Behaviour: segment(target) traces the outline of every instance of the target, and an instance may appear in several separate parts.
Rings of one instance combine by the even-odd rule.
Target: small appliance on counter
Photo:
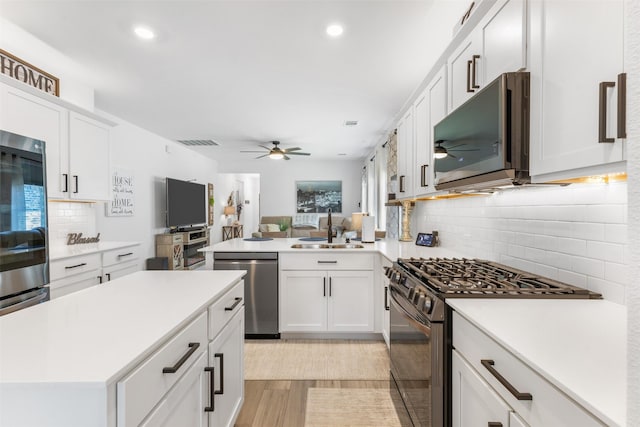
[[[45,145],[42,141],[0,130],[0,316],[49,300],[49,288],[45,286],[49,283],[49,268],[46,179],[45,164]]]
[[[375,242],[375,216],[362,216],[362,230],[361,241],[364,243],[371,243]]]

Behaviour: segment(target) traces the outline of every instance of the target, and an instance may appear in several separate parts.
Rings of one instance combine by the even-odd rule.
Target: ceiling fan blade
[[[292,147],[294,148],[288,148],[282,150],[286,152],[297,151],[301,150],[301,148],[299,147]]]
[[[272,148],[275,148],[273,147],[267,147],[263,145],[257,145],[260,147],[270,151]]]
[[[286,152],[287,154],[292,155],[302,155],[309,156],[310,154],[310,153],[294,152]]]
[[[261,156],[256,157],[255,159],[258,159],[263,158],[269,156],[269,153],[268,153],[266,154],[265,154]]]
[[[447,153],[447,156],[454,158],[456,158],[458,157],[450,153]]]
[[[446,150],[450,151],[463,152],[480,151],[480,149],[465,149],[467,150],[461,149],[454,149],[450,148]]]
[[[451,147],[446,147],[448,151],[449,150],[452,149],[466,145],[468,144],[465,143],[461,143],[463,144],[459,144]]]
[[[283,154],[283,158],[286,160],[290,160],[290,158],[285,154]]]
[[[264,153],[264,151],[262,150],[256,151],[258,150],[242,150],[239,152],[244,153]]]

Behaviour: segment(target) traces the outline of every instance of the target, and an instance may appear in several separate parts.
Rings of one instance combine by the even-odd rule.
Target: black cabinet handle
[[[471,87],[471,75],[472,61],[470,60],[468,61],[467,62],[467,93],[472,93],[474,92]]]
[[[220,371],[219,369],[220,375],[220,389],[216,391],[214,391],[214,394],[218,394],[220,395],[224,394],[224,354],[222,353],[215,353],[213,358],[219,358],[220,362]]]
[[[471,82],[471,88],[474,89],[478,89],[481,87],[480,86],[476,84],[476,79],[477,69],[476,71],[477,62],[476,62],[480,57],[480,55],[473,55],[472,58]]]
[[[65,266],[65,269],[71,269],[81,267],[87,265],[87,263],[82,263],[80,264],[79,264],[71,266]]]
[[[133,252],[128,252],[130,253],[120,254],[116,256],[119,258],[128,256],[133,255]]]
[[[213,367],[205,367],[204,370],[205,372],[209,372],[210,376],[209,375],[210,385],[210,406],[205,407],[204,410],[206,412],[214,412],[215,410],[215,397],[214,399],[215,391],[215,387],[214,383],[215,375],[215,368]]]
[[[618,95],[617,104],[618,108],[617,115],[617,137],[623,139],[627,138],[626,131],[626,73],[622,73],[618,75]]]
[[[73,175],[73,177],[75,181],[75,189],[74,193],[78,193],[79,190],[78,177],[77,175]]]
[[[327,277],[323,278],[323,297],[326,297],[326,278]]]
[[[388,300],[388,286],[385,286],[384,291],[384,302],[385,310],[389,312],[390,308]]]
[[[427,187],[428,185],[427,180],[427,176],[426,176],[428,165],[427,166],[426,164],[421,166],[421,187]]]
[[[109,273],[104,274],[107,276],[107,281],[110,281],[111,279],[111,274]]]
[[[488,422],[488,427],[503,427],[503,424],[500,422]]]
[[[607,138],[606,134],[607,120],[607,107],[606,96],[608,88],[615,87],[615,82],[600,82],[599,87],[599,128],[598,126],[599,137],[598,139],[599,143],[611,143],[615,141],[614,138]]]
[[[505,387],[517,400],[532,400],[532,396],[530,393],[526,393],[520,392],[501,375],[493,366],[496,363],[492,360],[482,359],[481,364]]]
[[[404,192],[406,191],[405,186],[405,175],[401,175],[399,181],[399,192]]]
[[[329,297],[333,296],[332,295],[332,279],[333,278],[329,277]]]
[[[239,305],[242,301],[242,297],[236,297],[234,298],[235,302],[229,307],[225,307],[225,311],[231,311],[235,309],[235,307]]]
[[[163,368],[162,373],[176,373],[180,368],[197,349],[199,348],[200,344],[192,342],[188,344],[189,349],[178,361],[173,367],[167,367]]]
[[[103,283],[103,279],[102,276],[97,276],[97,277],[99,280],[99,284],[102,284]]]
[[[61,192],[68,192],[69,190],[69,185],[68,174],[62,174],[64,177],[64,190]]]
[[[320,264],[337,264],[338,261],[336,260],[328,261],[318,260],[317,263]]]

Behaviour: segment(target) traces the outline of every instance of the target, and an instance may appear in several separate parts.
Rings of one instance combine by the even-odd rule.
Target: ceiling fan
[[[480,151],[477,149],[469,149],[465,150],[456,148],[466,145],[465,143],[459,144],[452,147],[446,148],[441,145],[448,141],[444,140],[439,140],[435,142],[436,146],[434,148],[434,157],[437,159],[443,159],[448,156],[453,158],[457,158],[456,156],[450,153],[450,151],[458,151],[462,152],[471,151]]]
[[[255,158],[258,159],[269,156],[268,157],[276,160],[281,159],[290,160],[289,155],[301,155],[308,156],[311,154],[298,151],[302,149],[299,147],[295,147],[291,148],[283,149],[279,147],[280,141],[270,141],[274,145],[271,148],[264,145],[260,145],[258,146],[265,149],[269,152]],[[264,151],[244,150],[240,152],[247,153],[264,153]]]

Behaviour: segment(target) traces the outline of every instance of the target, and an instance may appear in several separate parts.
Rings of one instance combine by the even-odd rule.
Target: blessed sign
[[[1,49],[0,50],[0,73],[27,84],[40,90],[55,96],[59,96],[59,79]]]

